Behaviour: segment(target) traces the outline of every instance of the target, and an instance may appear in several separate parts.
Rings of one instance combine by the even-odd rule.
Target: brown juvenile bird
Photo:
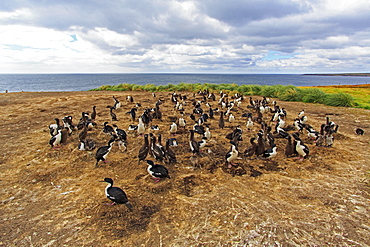
[[[223,129],[225,124],[224,123],[224,115],[223,111],[220,111],[219,127],[219,128]]]
[[[140,149],[138,155],[138,164],[140,164],[140,160],[141,161],[145,160],[149,152],[150,146],[149,148],[149,143],[148,134],[145,134],[144,137],[144,143]]]
[[[255,142],[256,138],[255,137],[251,137],[253,138],[250,138],[250,142],[251,146],[249,147],[244,151],[244,155],[247,157],[252,157],[256,152],[257,148],[257,144]]]
[[[91,119],[94,120],[96,119],[96,114],[97,116],[96,110],[96,106],[93,106],[93,112],[91,114]]]

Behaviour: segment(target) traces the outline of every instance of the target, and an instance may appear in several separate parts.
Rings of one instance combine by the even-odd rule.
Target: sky
[[[109,1],[97,0],[0,0],[0,73],[229,73],[284,74],[370,72],[370,0],[199,0],[195,1],[169,0],[113,0]]]

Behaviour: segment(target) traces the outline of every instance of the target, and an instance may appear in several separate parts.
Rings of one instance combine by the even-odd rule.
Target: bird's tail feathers
[[[131,203],[130,202],[126,202],[125,204],[129,209],[131,212],[133,209],[133,207]]]

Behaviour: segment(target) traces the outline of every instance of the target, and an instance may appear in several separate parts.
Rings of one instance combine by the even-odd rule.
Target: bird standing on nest
[[[137,126],[137,132],[139,135],[143,135],[145,131],[145,126],[143,122],[141,117],[139,117],[139,124]]]
[[[194,130],[189,130],[190,133],[189,142],[190,147],[193,154],[199,154],[200,148],[199,149],[199,144],[194,138]]]
[[[300,139],[297,139],[296,142],[296,151],[301,158],[300,161],[301,161],[306,158],[308,157],[309,153],[309,149],[305,144],[304,145]]]
[[[116,108],[114,107],[107,106],[107,108],[110,108],[110,114],[112,121],[118,121],[117,117],[115,113],[112,111]]]
[[[149,145],[149,141],[148,134],[145,134],[144,137],[144,143],[140,149],[138,155],[138,159],[139,159],[138,163],[141,163],[139,162],[145,160],[145,158],[146,158],[148,154],[150,149]]]
[[[113,108],[115,109],[119,109],[121,107],[121,103],[118,99],[113,96],[114,102],[115,102]]]
[[[177,124],[174,122],[173,122],[170,127],[170,131],[169,129],[170,134],[175,135],[176,135],[178,128],[177,129]]]
[[[108,205],[124,204],[128,207],[131,212],[133,208],[133,207],[131,203],[129,201],[126,194],[122,189],[117,187],[113,187],[113,180],[110,178],[105,178],[104,181],[99,181],[108,183],[107,187],[105,189],[105,193],[107,198],[114,202]]]
[[[252,157],[256,152],[257,148],[257,144],[255,142],[256,138],[255,137],[251,137],[253,138],[250,138],[250,142],[251,146],[250,146],[244,151],[244,155],[247,157]]]
[[[273,144],[272,147],[266,150],[265,151],[262,155],[262,156],[264,159],[268,159],[270,160],[276,156],[277,154],[277,149],[276,144]]]
[[[61,144],[62,136],[62,129],[58,129],[57,132],[57,134],[51,137],[50,141],[49,142],[50,146],[55,148],[56,146]]]
[[[236,165],[232,162],[237,159],[238,155],[238,150],[237,150],[235,142],[231,141],[230,143],[232,144],[231,149],[228,153],[227,151],[226,157],[226,161],[228,165],[229,163],[228,168],[231,168],[231,165],[235,166]]]
[[[112,147],[113,143],[115,140],[115,138],[113,136],[109,141],[107,146],[103,146],[98,149],[96,153],[96,163],[95,167],[98,167],[99,160],[100,161],[106,162],[106,158],[110,151]]]
[[[154,162],[150,160],[147,160],[148,167],[147,170],[149,174],[153,177],[155,183],[159,182],[161,178],[170,178],[167,168],[165,166],[157,164],[154,164]]]
[[[219,126],[219,128],[223,129],[225,124],[224,123],[224,115],[223,111],[220,111]]]

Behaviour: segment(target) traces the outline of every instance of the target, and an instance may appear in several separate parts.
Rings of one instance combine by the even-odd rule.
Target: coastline
[[[305,76],[351,76],[366,77],[370,77],[370,73],[337,73],[335,74],[302,74]]]
[[[358,84],[356,85],[331,85],[319,86],[321,85],[317,86],[300,86],[297,88],[370,88],[370,84]]]

